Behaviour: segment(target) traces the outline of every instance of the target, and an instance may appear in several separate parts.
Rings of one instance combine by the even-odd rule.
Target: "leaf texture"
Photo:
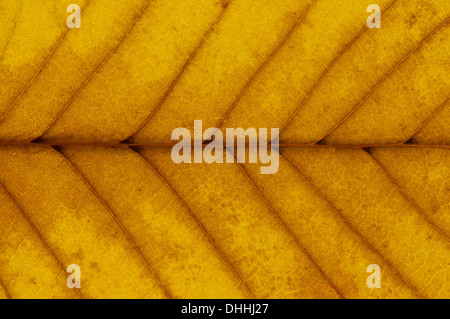
[[[130,1],[80,0],[82,28],[68,30],[66,8],[73,0],[4,0],[0,2],[0,298],[450,298],[450,244],[450,118],[449,99],[450,77],[449,32],[450,2],[443,0],[380,0],[382,28],[369,30],[366,25],[368,1],[300,0],[134,0]],[[175,164],[171,158],[171,131],[181,126],[193,131],[194,120],[202,119],[204,128],[280,128],[280,170],[274,175],[260,175],[261,163],[207,164]],[[82,270],[82,288],[67,289],[67,265],[78,264]],[[377,263],[382,271],[381,288],[367,288],[367,267]]]

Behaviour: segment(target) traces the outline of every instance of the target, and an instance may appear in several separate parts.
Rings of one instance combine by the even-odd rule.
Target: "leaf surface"
[[[367,7],[373,1],[295,0],[260,1],[244,0],[100,0],[80,1],[82,29],[67,29],[67,7],[73,1],[7,0],[0,2],[0,298],[449,298],[450,244],[450,110],[449,1],[379,0],[382,11],[382,29],[367,29]],[[194,120],[201,120],[205,128],[280,128],[280,168],[275,175],[260,175],[261,163],[205,164],[175,164],[171,157],[171,131],[182,126],[193,132]],[[67,265],[81,265],[81,289],[67,289]],[[379,264],[382,274],[381,288],[367,288],[367,265]]]

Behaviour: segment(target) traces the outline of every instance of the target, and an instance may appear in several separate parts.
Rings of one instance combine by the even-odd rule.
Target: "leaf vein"
[[[204,226],[193,212],[181,198],[178,194],[165,178],[153,167],[154,166],[140,154],[140,152],[135,149],[129,148],[125,148],[129,151],[137,155],[148,167],[166,186],[176,198],[182,205],[207,237],[210,242],[217,251],[221,257],[239,281],[246,292],[251,298],[255,298],[247,286],[238,272],[225,255],[218,245]]]
[[[437,108],[436,108],[430,116],[414,130],[414,132],[407,137],[407,138],[403,140],[402,144],[406,143],[412,138],[425,126],[441,111],[447,106],[450,99],[448,97],[447,100]]]
[[[361,31],[343,48],[325,69],[314,84],[305,97],[301,102],[294,112],[282,126],[281,125],[280,134],[285,130],[299,112],[309,99],[312,95],[312,94],[316,89],[328,73],[332,67],[356,42],[368,29],[366,24]],[[394,4],[396,0],[392,0],[383,11],[384,12]]]
[[[309,4],[309,5],[300,16],[287,33],[282,40],[272,52],[269,56],[261,65],[255,73],[250,77],[248,81],[227,110],[218,123],[215,127],[220,127],[238,103],[242,97],[252,84],[258,76],[278,53],[284,46],[289,39],[290,39],[294,32],[304,19],[307,15],[310,10],[317,2],[317,0]]]
[[[56,50],[62,42],[65,37],[67,34],[71,29],[66,29],[60,37],[57,42],[50,51],[49,54],[41,66],[40,66],[35,74],[27,84],[24,89],[20,92],[11,105],[9,105],[5,112],[1,115],[0,116],[0,123],[4,121],[4,120],[25,93],[34,82],[35,80],[39,75],[47,64],[48,64]],[[82,10],[83,11],[90,4],[90,0]]]
[[[36,227],[28,216],[19,204],[18,202],[6,188],[2,182],[0,182],[0,189],[4,191],[7,196],[12,202],[21,215],[32,229],[33,231],[44,246],[45,248],[56,262],[61,269],[64,274],[66,274],[66,270],[61,262],[53,251],[48,244],[42,235],[37,229]],[[82,299],[84,299],[84,297],[80,289],[79,288],[75,288],[75,290]]]
[[[369,152],[367,152],[372,161],[377,165],[386,176],[389,180],[400,192],[405,199],[414,207],[416,211],[418,211],[420,215],[422,215],[429,224],[448,241],[450,241],[448,237],[425,213],[406,193],[403,189],[391,175],[387,171],[379,161]]]
[[[265,205],[278,221],[282,227],[289,235],[311,263],[325,280],[329,285],[337,294],[341,299],[345,299],[344,295],[343,295],[331,280],[323,271],[314,259],[304,247],[296,237],[287,225],[281,218],[278,213],[274,210],[265,198],[261,191],[258,188],[242,166],[238,162],[237,165],[241,170],[244,176],[252,187],[257,193]]]
[[[216,20],[212,24],[199,43],[195,48],[170,85],[163,95],[161,99],[153,110],[143,122],[130,134],[126,137],[120,140],[121,143],[130,139],[140,132],[151,120],[154,116],[160,109],[178,83],[182,76],[190,65],[191,65],[192,61],[198,53],[214,29],[222,19],[230,6],[228,4],[221,12]]]
[[[54,148],[50,147],[50,149],[62,158],[71,168],[79,177],[88,188],[102,204],[121,229],[126,236],[128,240],[139,256],[144,262],[146,266],[156,280],[158,285],[162,290],[168,299],[173,299],[171,295],[163,285],[159,277],[155,272],[153,268],[138,246],[132,236],[125,227],[118,217],[109,206],[106,202],[100,195],[93,187],[80,171],[75,166],[64,154]]]
[[[4,291],[7,298],[8,299],[12,299],[12,298],[6,286],[0,278],[0,287],[2,287]]]
[[[395,71],[416,51],[433,35],[443,27],[450,21],[447,17],[445,20],[434,29],[423,39],[408,53],[398,62],[394,66],[391,70],[382,77],[371,89],[359,103],[348,113],[340,120],[329,130],[321,137],[313,143],[317,143],[324,139],[328,136],[333,132],[342,124],[363,105],[368,99],[389,76]]]
[[[130,26],[119,41],[104,60],[99,64],[96,68],[88,77],[64,106],[45,129],[36,137],[31,139],[30,141],[37,139],[43,136],[56,122],[60,118],[86,86],[93,78],[97,73],[108,61],[115,53],[127,37],[138,21],[139,21],[143,14],[149,6],[152,0],[148,0],[146,4],[140,11]]]
[[[422,299],[425,299],[412,284],[408,282],[396,268],[366,239],[358,230],[331,202],[318,188],[313,185],[311,181],[306,178],[287,158],[280,154],[280,155],[293,170],[310,186],[312,190],[318,194],[322,199],[325,202],[331,207],[342,220],[366,245],[370,249],[396,274],[399,279],[403,282]]]
[[[18,19],[19,16],[23,6],[24,0],[22,0],[19,8],[16,14],[14,21],[7,38],[5,44],[3,48],[0,52],[0,58],[2,57],[8,46],[11,39],[12,35],[17,23]]]

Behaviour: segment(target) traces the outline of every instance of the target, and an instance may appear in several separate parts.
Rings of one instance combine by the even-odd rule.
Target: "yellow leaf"
[[[75,0],[81,9],[81,28],[67,28],[69,0],[5,0],[0,2],[0,298],[450,298],[450,194],[450,79],[449,30],[450,2],[443,0],[380,0],[382,28],[368,29],[366,22],[370,0],[129,0]],[[279,168],[275,174],[261,175],[261,163],[208,163],[175,164],[171,157],[173,129],[183,127],[193,133],[195,120],[201,120],[205,128],[280,128],[280,137]],[[80,265],[82,287],[68,287],[68,265]],[[381,288],[368,287],[368,265],[378,265],[381,270]]]

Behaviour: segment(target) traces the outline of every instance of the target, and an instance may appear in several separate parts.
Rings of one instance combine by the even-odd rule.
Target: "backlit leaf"
[[[449,298],[450,244],[450,111],[449,107],[450,69],[450,2],[443,0],[380,0],[382,28],[367,28],[369,0],[129,0],[0,0],[0,298]],[[193,132],[195,120],[203,120],[203,128],[280,128],[279,172],[271,175],[260,174],[263,163],[175,164],[171,157],[171,131],[182,126]],[[68,29],[66,7],[74,2],[81,7],[81,28]],[[69,289],[66,283],[68,265],[81,266],[81,288]],[[381,266],[381,288],[367,287],[368,266],[374,264]]]

